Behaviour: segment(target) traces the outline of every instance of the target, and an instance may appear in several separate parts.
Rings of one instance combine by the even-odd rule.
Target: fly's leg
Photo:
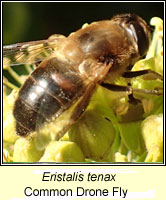
[[[149,101],[148,107],[143,101],[144,99],[135,97],[135,95],[141,96],[149,94],[150,95],[156,95],[158,96],[163,94],[160,91],[156,90],[140,89],[136,89],[132,88],[130,84],[129,84],[126,86],[115,85],[113,84],[101,83],[101,86],[112,91],[123,92],[128,96],[128,100],[129,104],[128,106],[126,103],[127,107],[120,106],[118,107],[121,108],[116,110],[116,111],[118,115],[122,115],[122,121],[125,122],[129,121],[129,119],[132,121],[138,120],[142,119],[143,115],[143,113],[145,113],[149,112],[149,109],[152,109],[153,105],[153,103],[151,106],[151,101]],[[133,116],[134,111],[137,114]],[[123,112],[122,110],[123,108]],[[127,108],[127,111],[126,109]]]
[[[103,87],[108,89],[112,91],[123,92],[127,92],[128,96],[129,95],[136,92],[137,93],[142,93],[154,95],[162,95],[163,93],[157,90],[141,89],[135,89],[130,86],[131,85],[125,86],[118,85],[106,83],[104,83],[99,84]]]
[[[133,71],[124,72],[122,76],[125,78],[132,78],[140,76],[143,76],[143,79],[146,80],[154,80],[158,79],[162,81],[163,81],[163,76],[160,74],[150,69],[145,69],[147,70]],[[136,93],[137,91],[139,94],[139,92],[148,94],[161,95],[163,94],[157,90],[145,90],[147,89],[142,90],[138,89],[134,89]],[[129,96],[129,99],[134,97],[133,96],[131,93],[132,96]],[[129,82],[129,86],[131,86],[130,84]]]
[[[134,98],[133,93],[147,94],[156,95],[160,95],[164,94],[162,92],[157,90],[141,89],[134,89],[132,88],[130,83],[129,82],[127,86],[123,86],[111,84],[105,83],[101,83],[101,86],[108,89],[112,91],[123,92],[127,92],[129,98],[129,102],[134,104],[140,102],[139,100]],[[133,71],[124,72],[122,76],[125,78],[132,78],[140,76],[143,76],[144,79],[149,80],[157,80],[155,79],[163,80],[163,76],[156,72],[152,70],[148,69],[147,70]]]
[[[124,72],[122,76],[125,78],[133,78],[138,76],[142,76],[143,74],[143,78],[146,80],[154,80],[158,79],[163,80],[163,76],[156,72],[150,69],[146,69],[148,70],[133,71],[130,71]]]
[[[129,98],[128,102],[132,104],[135,104],[140,103],[140,100],[135,98],[133,95],[134,94],[144,94],[155,95],[159,96],[163,94],[162,92],[157,90],[141,89],[136,89],[132,88],[130,84],[129,84],[126,86],[117,85],[105,83],[104,83],[99,84],[103,87],[112,91],[122,92],[126,92],[127,96],[128,94],[128,100]]]
[[[137,103],[141,101],[139,100],[135,99],[133,95],[133,91],[132,87],[128,84],[128,86],[124,86],[111,84],[105,83],[101,83],[101,86],[112,91],[121,92],[126,92],[128,96],[129,100],[128,101],[133,104],[137,104]]]

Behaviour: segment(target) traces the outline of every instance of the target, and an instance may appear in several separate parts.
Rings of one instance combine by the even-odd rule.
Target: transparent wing
[[[20,43],[9,45],[3,46],[3,62],[4,68],[9,65],[11,66],[25,64],[33,64],[41,61],[52,54],[54,52],[55,52],[58,47],[58,44],[59,40],[63,40],[61,39],[66,37],[65,36],[56,34],[50,37],[46,40],[32,41],[30,42]]]

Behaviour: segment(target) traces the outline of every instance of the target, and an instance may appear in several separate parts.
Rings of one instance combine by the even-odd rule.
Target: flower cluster
[[[12,113],[13,107],[18,91],[17,86],[11,83],[4,77],[4,83],[3,100],[4,104],[3,111],[3,161],[6,162],[163,162],[163,97],[151,94],[141,93],[136,93],[134,97],[140,101],[136,104],[130,104],[128,101],[128,96],[124,93],[108,91],[99,86],[83,116],[79,119],[59,141],[54,141],[54,133],[47,127],[39,133],[33,133],[29,136],[24,138],[17,136],[15,129],[15,120]],[[162,75],[163,73],[163,23],[160,18],[154,17],[150,22],[155,28],[150,48],[145,58],[139,61],[134,65],[132,70],[150,69]],[[152,78],[147,80],[143,77],[139,77],[131,80],[131,84],[132,88],[153,90],[157,89],[162,91],[163,85],[161,80]],[[25,77],[21,77],[9,66],[4,68],[22,85]],[[116,83],[126,85],[126,81],[121,77]],[[26,66],[30,72],[32,67]],[[59,122],[59,126],[63,125]]]

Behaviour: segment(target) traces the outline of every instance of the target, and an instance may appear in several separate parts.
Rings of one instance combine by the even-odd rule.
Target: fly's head
[[[128,36],[130,38],[136,43],[138,54],[139,52],[140,57],[144,56],[146,53],[148,51],[151,40],[151,33],[150,28],[142,18],[134,14],[122,14],[114,17],[113,20],[120,24],[121,27],[125,29]]]

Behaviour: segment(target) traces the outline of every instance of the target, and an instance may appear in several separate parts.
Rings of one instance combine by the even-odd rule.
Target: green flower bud
[[[16,162],[36,162],[40,159],[43,154],[43,151],[40,151],[37,147],[36,142],[34,138],[18,138],[14,146],[13,161]]]
[[[5,142],[7,142],[14,143],[18,138],[17,134],[16,136],[15,125],[15,120],[12,114],[9,114],[6,118],[3,124],[3,138]]]
[[[88,110],[83,116],[77,123],[73,125],[69,131],[69,136],[70,140],[76,142],[81,148],[86,158],[96,159],[103,158],[110,148],[113,142],[115,135],[115,130],[111,122],[106,119],[105,118],[105,117],[100,114],[96,113],[95,110]]]
[[[146,159],[146,162],[157,162],[162,160],[163,148],[163,114],[159,114],[157,115],[152,115],[146,118],[142,123],[142,133],[145,143],[146,147],[148,151],[148,155]]]
[[[42,158],[41,158],[39,162],[84,162],[84,156],[81,150],[78,146],[78,145],[72,142],[68,141],[52,141],[54,142],[50,142],[46,149],[44,154]]]
[[[13,109],[14,101],[16,97],[16,92],[14,89],[11,94],[7,96],[4,91],[4,94],[3,92],[4,97],[4,101],[3,114],[3,140],[6,142],[14,143],[18,137],[16,134],[15,127],[15,120],[13,116],[13,112],[12,114]]]
[[[3,149],[3,162],[12,162],[12,160],[9,153],[7,149]]]
[[[3,148],[4,152],[7,151],[9,156],[10,156],[10,157],[12,161],[14,147],[14,144],[9,142],[3,142]]]
[[[137,121],[135,122],[123,123],[119,123],[119,128],[121,139],[124,144],[127,148],[129,150],[139,155],[140,155],[145,151],[145,147],[143,139],[141,133],[141,121]]]
[[[148,152],[148,154],[144,162],[163,162],[163,153],[160,149],[160,148],[156,146],[156,147],[151,148]]]

